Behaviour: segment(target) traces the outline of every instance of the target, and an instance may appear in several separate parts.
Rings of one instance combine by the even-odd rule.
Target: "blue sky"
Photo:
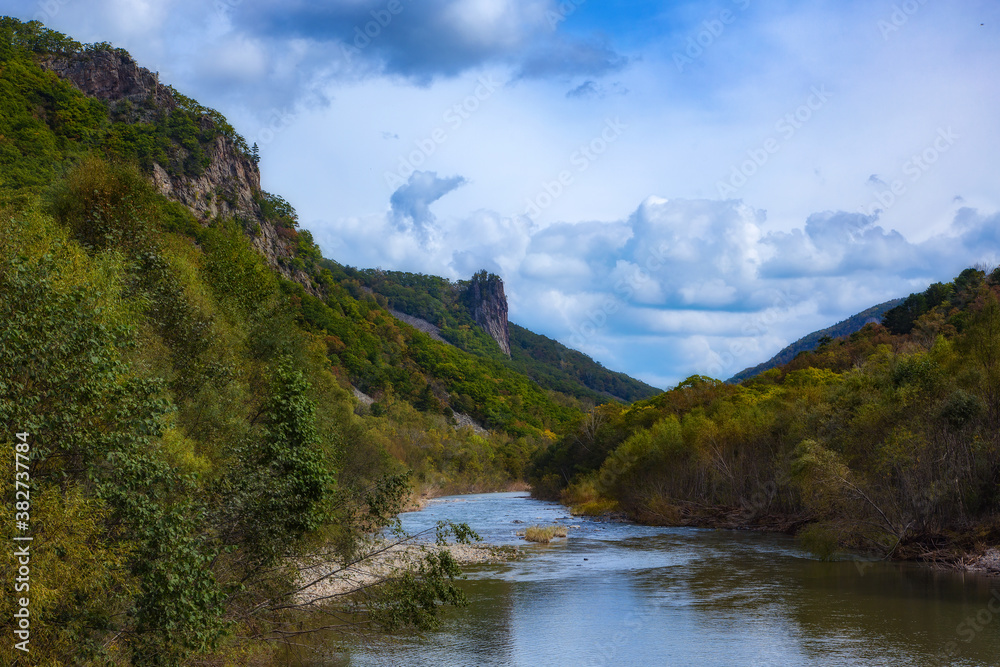
[[[659,2],[515,0],[42,0],[35,2],[0,0],[1,12],[43,22],[84,41],[113,41],[184,93],[222,111],[261,152],[263,187],[292,201],[328,257],[349,265],[418,271],[459,279],[485,267],[505,278],[513,321],[584,351],[605,364],[665,388],[696,372],[724,378],[771,356],[785,344],[873,305],[947,279],[976,262],[996,263],[1000,254],[1000,195],[995,165],[1000,146],[996,109],[1000,100],[1000,7],[994,2],[945,3],[938,0],[797,3],[777,1]]]

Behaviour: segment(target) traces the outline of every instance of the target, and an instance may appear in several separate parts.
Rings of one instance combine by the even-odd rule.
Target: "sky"
[[[939,0],[631,2],[604,0],[0,0],[0,13],[38,20],[83,42],[111,41],[183,93],[221,111],[261,154],[262,187],[291,201],[327,257],[346,265],[412,271],[464,280],[484,268],[504,278],[512,321],[589,354],[604,365],[667,389],[695,372],[723,379],[765,360],[790,342],[881,302],[951,279],[967,267],[1000,262],[1000,191],[995,164],[1000,153],[1000,2]]]

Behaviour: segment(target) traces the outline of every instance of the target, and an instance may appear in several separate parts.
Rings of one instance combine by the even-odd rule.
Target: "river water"
[[[528,545],[526,558],[509,564],[472,566],[464,586],[471,603],[467,608],[444,610],[442,628],[435,632],[347,644],[328,637],[327,656],[306,661],[310,665],[498,666],[502,665],[781,666],[804,665],[914,667],[999,665],[1000,661],[1000,580],[976,575],[935,571],[909,564],[852,561],[820,562],[786,536],[688,528],[656,528],[570,517],[563,506],[531,499],[521,492],[440,498],[430,501],[425,509],[400,516],[405,528],[413,533],[444,519],[469,523],[487,542],[525,545],[514,533],[532,523],[570,525],[569,537],[546,545]]]

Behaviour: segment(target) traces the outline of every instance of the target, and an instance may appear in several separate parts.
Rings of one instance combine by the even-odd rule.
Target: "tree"
[[[966,334],[965,342],[973,358],[981,369],[981,384],[983,397],[989,409],[991,420],[995,425],[1000,417],[1000,303],[992,290],[985,290],[982,308],[973,317]]]
[[[267,426],[263,438],[252,438],[237,451],[237,462],[225,484],[231,501],[226,538],[228,542],[242,545],[244,549],[244,567],[250,572],[267,567],[295,550],[296,543],[303,535],[320,527],[329,517],[328,501],[332,496],[334,484],[332,469],[321,448],[315,422],[316,405],[306,395],[310,388],[301,371],[294,368],[288,357],[280,359],[275,372],[276,378],[262,416]]]

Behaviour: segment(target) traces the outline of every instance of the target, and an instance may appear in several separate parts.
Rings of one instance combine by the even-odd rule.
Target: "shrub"
[[[527,541],[543,543],[548,543],[555,537],[567,537],[567,531],[566,527],[557,525],[542,526],[534,525],[527,528],[524,532],[524,537]]]

